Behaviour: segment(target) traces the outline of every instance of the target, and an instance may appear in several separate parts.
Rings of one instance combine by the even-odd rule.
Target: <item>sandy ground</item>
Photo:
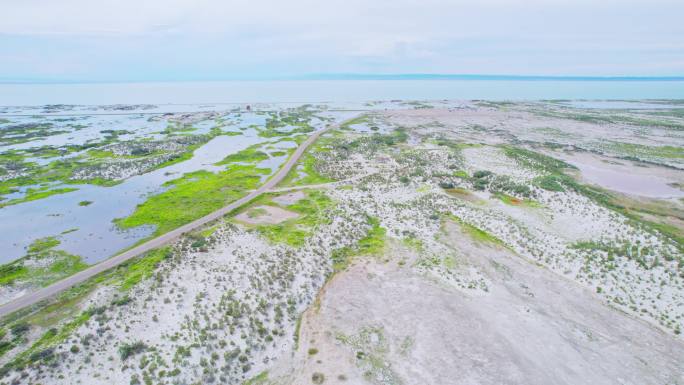
[[[240,221],[245,223],[254,225],[263,224],[277,224],[293,218],[298,217],[298,214],[278,207],[273,206],[261,205],[262,206],[257,206],[239,214],[235,218]]]
[[[679,198],[684,197],[684,190],[674,187],[675,184],[684,184],[684,174],[679,170],[652,165],[647,165],[629,161],[616,159],[585,152],[576,152],[548,151],[549,155],[563,160],[579,168],[579,175],[582,181],[621,193],[651,198]]]
[[[306,311],[302,324],[299,348],[293,362],[271,373],[281,376],[278,383],[310,384],[315,373],[323,374],[326,384],[657,384],[684,382],[684,344],[643,322],[632,318],[604,304],[592,293],[542,268],[537,267],[505,250],[475,244],[454,225],[450,225],[445,239],[465,263],[472,263],[482,269],[490,280],[489,291],[483,295],[456,290],[429,276],[419,274],[407,264],[397,264],[398,256],[415,260],[407,250],[393,250],[389,262],[373,260],[361,261],[347,271],[335,277],[320,295],[319,304]],[[317,354],[310,354],[309,349],[317,349]]]
[[[642,137],[612,124],[592,124],[537,115],[507,107],[497,110],[489,107],[474,109],[389,111],[381,118],[402,127],[409,136],[407,145],[379,146],[371,140],[362,140],[351,155],[346,147],[316,153],[318,172],[344,183],[319,185],[335,204],[331,223],[317,227],[302,249],[271,244],[254,232],[227,224],[215,231],[208,248],[197,250],[189,238],[178,246],[179,256],[167,262],[131,293],[131,303],[113,306],[111,297],[96,297],[91,304],[108,307],[104,316],[78,329],[74,334],[98,336],[77,354],[70,353],[68,345],[60,346],[57,355],[67,361],[12,375],[26,383],[130,383],[149,372],[141,363],[160,357],[181,371],[175,379],[159,374],[151,383],[240,383],[252,377],[253,384],[684,384],[684,342],[680,334],[684,286],[678,261],[682,253],[667,239],[573,191],[546,191],[532,184],[544,171],[515,162],[498,146],[479,145],[509,143],[536,149],[547,138],[564,150],[577,147],[557,144],[569,142],[587,146],[580,160],[614,173],[630,173],[630,161],[588,154],[601,146],[606,136],[656,145],[667,137],[657,129]],[[470,180],[453,174],[456,170],[472,172],[486,169],[531,187],[530,204],[509,204],[488,190],[478,191]],[[351,250],[369,231],[368,217],[376,218],[386,237],[387,249],[383,255],[357,258],[350,268],[326,280],[336,250]],[[287,207],[306,196],[301,186],[276,189],[286,194],[271,199],[282,207],[258,206],[237,217],[245,223],[278,223],[296,214]],[[116,350],[121,344],[141,339],[151,347],[125,367]],[[509,249],[476,243],[454,223],[442,224],[448,218],[457,218],[472,235],[477,228]],[[681,180],[681,170],[660,168],[657,175],[648,174],[653,161],[629,175]],[[668,216],[666,208],[678,209],[683,203],[640,198],[638,203]],[[436,138],[471,142],[455,151],[438,144]],[[174,359],[179,345],[195,351],[185,359]],[[577,246],[579,242],[599,242],[611,251]],[[232,357],[231,346],[240,346],[245,358]],[[677,144],[677,132],[670,130],[667,144]],[[632,205],[638,199],[620,195],[620,202]],[[444,191],[441,181],[451,183],[455,188]],[[679,166],[678,159],[659,163]]]
[[[302,191],[295,191],[290,193],[286,194],[279,195],[273,198],[272,197],[272,201],[278,204],[287,206],[293,204],[306,197],[306,194]]]

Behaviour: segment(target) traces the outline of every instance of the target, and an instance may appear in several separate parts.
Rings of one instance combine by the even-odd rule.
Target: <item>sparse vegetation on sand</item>
[[[99,275],[35,306],[11,314],[0,321],[0,382],[48,384],[209,384],[346,383],[391,384],[472,382],[497,383],[513,378],[523,383],[605,383],[621,377],[636,383],[676,383],[680,376],[681,332],[684,327],[684,264],[681,197],[648,198],[584,184],[583,163],[617,172],[658,175],[672,187],[684,184],[677,153],[682,137],[672,126],[633,123],[650,113],[571,109],[566,102],[434,102],[379,102],[370,106],[396,106],[371,112],[321,136],[281,185],[222,218],[187,233],[168,245]],[[257,138],[232,155],[214,157],[206,170],[165,175],[170,181],[116,224],[126,229],[147,225],[162,233],[222,207],[260,185],[271,171],[258,168],[288,154],[306,130],[350,117],[347,113],[310,105],[299,109],[281,108],[271,112],[203,113],[204,125],[195,114],[154,117],[157,139],[211,134],[213,126],[246,132],[240,139]],[[31,269],[51,269],[52,258],[78,261],[59,251],[59,240],[82,235],[89,229],[81,227],[33,243],[24,258],[0,268],[0,288],[11,298],[14,289],[36,276]],[[134,153],[118,154],[120,142],[138,142],[122,131],[106,148],[87,148],[88,157],[103,162],[116,158],[139,161],[158,152],[139,143]],[[4,161],[20,170],[33,161],[22,152],[7,155]],[[100,208],[104,199],[80,208],[78,198],[66,209],[85,214]],[[582,371],[538,371],[542,368],[583,367]],[[610,133],[630,146],[615,145],[604,139]],[[651,115],[677,124],[683,117]],[[600,365],[587,364],[587,351]],[[45,148],[41,156],[55,156]]]
[[[305,198],[301,199],[294,203],[283,207],[290,211],[300,214],[297,218],[290,219],[278,224],[268,225],[257,225],[256,230],[272,242],[283,243],[296,247],[303,245],[306,239],[322,224],[330,223],[330,216],[334,203],[323,191],[313,190],[307,190]],[[260,204],[266,203],[271,205],[280,206],[272,201],[268,195],[253,203]]]

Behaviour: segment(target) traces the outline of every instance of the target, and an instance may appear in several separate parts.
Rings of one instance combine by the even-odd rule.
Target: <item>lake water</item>
[[[218,136],[195,150],[189,160],[129,178],[111,188],[92,185],[72,185],[77,191],[0,208],[0,244],[2,248],[0,255],[0,264],[9,262],[24,255],[27,246],[39,238],[58,235],[61,242],[59,248],[80,256],[88,263],[98,262],[150,235],[155,228],[143,227],[124,231],[119,229],[111,220],[130,215],[138,204],[144,202],[147,196],[163,191],[165,182],[178,178],[185,173],[200,170],[219,171],[225,167],[214,165],[225,157],[258,143],[267,143],[268,152],[287,150],[296,147],[296,142],[275,138],[267,139],[259,136],[253,125],[262,126],[266,123],[266,115],[255,113],[225,114],[224,119],[234,122],[227,127],[227,131],[241,131],[241,136]],[[69,143],[84,143],[83,137],[96,137],[99,130],[119,127],[133,131],[135,136],[155,137],[154,132],[163,128],[166,123],[140,119],[138,112],[115,115],[103,115],[103,108],[96,108],[77,122],[89,125],[79,130],[78,134],[56,135],[40,140],[27,142],[33,146],[46,144],[61,145]],[[273,174],[288,156],[273,156],[257,165],[263,168],[269,168]],[[196,124],[199,129],[194,133],[200,133],[217,124],[213,120]],[[46,119],[46,116],[18,117],[20,122]],[[311,123],[315,129],[322,129],[327,122],[313,119]],[[25,143],[0,147],[0,150],[30,147]],[[346,116],[338,113],[323,113],[320,115],[336,119]],[[92,201],[89,206],[79,206],[80,201]],[[16,113],[26,116],[28,111],[20,109]],[[23,193],[19,192],[7,198],[17,198]]]
[[[0,105],[13,106],[60,104],[100,105],[109,104],[174,104],[286,102],[292,103],[313,102],[359,102],[373,100],[405,99],[413,100],[467,99],[515,100],[570,99],[684,99],[684,81],[633,81],[521,80],[305,80],[299,81],[225,81],[203,82],[98,83],[80,84],[0,84]]]

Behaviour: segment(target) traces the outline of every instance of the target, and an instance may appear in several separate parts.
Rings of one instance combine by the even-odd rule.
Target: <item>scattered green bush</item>
[[[147,345],[140,341],[135,342],[123,344],[118,349],[121,360],[125,360],[132,356],[143,352],[147,349]]]

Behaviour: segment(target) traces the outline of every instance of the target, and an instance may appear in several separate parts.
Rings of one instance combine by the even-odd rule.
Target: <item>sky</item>
[[[136,81],[276,78],[336,73],[392,74],[407,73],[610,76],[684,76],[684,0],[674,0],[383,0],[0,0],[0,81]]]

